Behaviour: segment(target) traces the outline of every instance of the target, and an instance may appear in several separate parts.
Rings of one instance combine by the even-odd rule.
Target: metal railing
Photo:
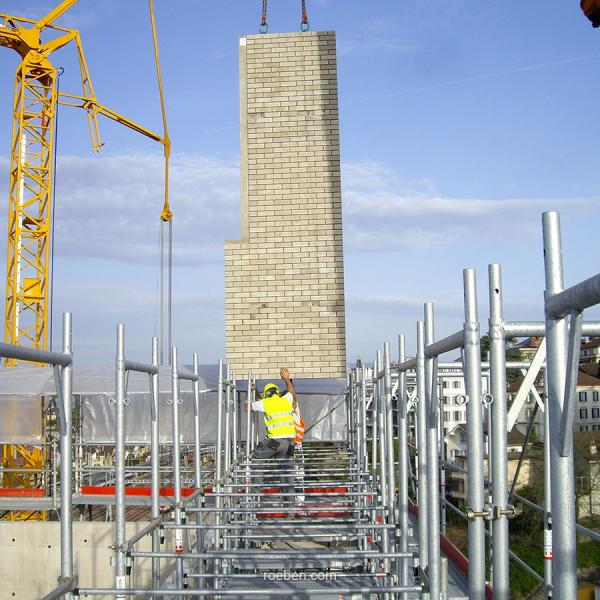
[[[543,214],[546,291],[544,301],[545,321],[506,321],[503,314],[503,291],[500,265],[492,264],[488,270],[489,322],[489,360],[482,362],[480,322],[475,270],[463,270],[464,320],[456,332],[436,341],[434,305],[426,302],[422,319],[417,320],[415,358],[407,358],[405,336],[398,336],[398,364],[393,366],[388,342],[377,351],[371,368],[361,364],[349,372],[345,408],[348,426],[346,439],[341,443],[306,445],[296,458],[260,459],[255,454],[261,428],[256,413],[248,413],[244,433],[240,393],[250,402],[255,397],[250,374],[246,391],[236,389],[235,374],[220,360],[218,381],[214,487],[206,490],[202,461],[198,357],[194,354],[193,373],[179,370],[176,347],[171,350],[171,391],[172,433],[170,464],[161,466],[157,341],[153,338],[151,364],[126,360],[124,326],[117,327],[115,415],[115,493],[114,588],[80,588],[73,572],[72,512],[72,368],[70,315],[64,315],[63,353],[41,352],[0,344],[0,356],[54,365],[61,441],[61,575],[58,586],[45,599],[85,595],[183,597],[265,595],[264,576],[273,566],[303,572],[337,573],[340,580],[328,586],[338,594],[374,594],[388,600],[426,594],[430,600],[444,600],[448,594],[447,567],[441,545],[446,532],[446,509],[468,520],[468,598],[483,600],[491,583],[495,599],[510,599],[510,559],[544,582],[547,596],[563,600],[576,597],[576,531],[600,541],[600,534],[576,523],[572,433],[581,335],[600,335],[600,322],[583,322],[583,311],[600,301],[600,275],[564,289],[558,214]],[[126,539],[126,465],[127,374],[130,370],[148,374],[151,397],[150,523]],[[508,492],[507,434],[532,387],[544,415],[544,506]],[[544,515],[545,572],[543,577],[509,548],[509,520],[519,513],[512,502],[528,505]],[[457,400],[466,410],[466,469],[447,460],[441,380],[450,372],[463,378],[465,392]],[[180,431],[180,382],[192,383],[194,408],[193,487],[191,495],[183,497]],[[538,335],[545,340],[531,361],[506,361],[506,339]],[[446,500],[446,470],[465,472],[468,486],[465,511]],[[507,368],[524,370],[523,385],[509,411],[507,393]],[[159,509],[161,470],[172,471],[174,497],[168,509]],[[131,585],[136,559],[152,559],[151,579],[147,587]],[[488,420],[488,478],[484,478],[484,421]],[[174,589],[162,589],[161,583],[173,564]],[[538,373],[543,370],[546,392],[538,395],[534,385]],[[460,351],[459,363],[441,362],[443,354]],[[162,548],[166,535],[175,538],[173,551]],[[304,593],[317,593],[323,589],[300,582]],[[486,542],[491,546],[491,570],[486,570]],[[290,595],[290,588],[269,591],[270,596]],[[410,539],[411,524],[416,517],[417,543]],[[138,545],[151,536],[151,550],[141,550]],[[294,543],[308,540],[319,545],[309,549]],[[128,473],[148,473],[148,467],[136,467]],[[352,573],[339,567],[350,564]]]
[[[61,475],[60,498],[60,532],[61,564],[59,586],[46,597],[49,599],[64,596],[69,600],[73,597],[71,593],[75,582],[73,570],[72,498],[73,493],[72,474],[73,468],[72,445],[73,428],[72,423],[72,322],[70,313],[64,313],[63,320],[62,353],[37,350],[8,344],[0,343],[0,357],[35,363],[44,363],[53,365],[57,399],[58,419],[60,436]]]
[[[542,218],[546,277],[545,322],[505,321],[503,315],[501,270],[498,264],[489,265],[489,361],[482,363],[480,341],[481,337],[474,269],[464,269],[464,321],[461,330],[435,342],[433,304],[425,303],[423,320],[418,321],[415,358],[407,359],[404,336],[399,336],[396,406],[398,435],[398,511],[401,528],[407,528],[409,484],[414,478],[417,487],[419,555],[420,569],[427,572],[429,597],[436,600],[444,597],[441,585],[440,525],[445,523],[444,512],[447,506],[467,519],[469,598],[483,600],[486,595],[486,534],[492,547],[490,576],[495,599],[506,600],[510,598],[509,560],[513,560],[533,576],[544,581],[547,596],[566,600],[577,596],[576,531],[598,540],[599,534],[576,523],[573,460],[573,426],[581,334],[600,336],[600,322],[583,322],[583,310],[600,302],[600,274],[564,290],[558,213],[548,212]],[[530,392],[543,404],[545,429],[544,442],[545,498],[543,508],[514,493],[513,500],[533,506],[544,514],[545,573],[543,578],[509,549],[508,521],[519,512],[510,502],[507,461],[507,435]],[[460,399],[466,405],[467,469],[462,469],[445,461],[445,437],[439,399],[439,356],[453,350],[460,350],[466,394]],[[386,344],[374,361],[372,381],[365,381],[365,367],[354,369],[350,380],[359,390],[373,388],[372,439],[377,439],[382,426],[378,405],[382,384],[390,367]],[[466,472],[468,486],[466,512],[460,511],[445,499],[445,468]],[[527,336],[545,337],[536,356],[529,362],[506,361],[506,339]],[[508,415],[506,368],[527,369],[522,386]],[[414,476],[411,471],[408,437],[411,414],[414,422],[417,466]],[[487,413],[488,425],[490,476],[484,479],[484,452],[483,421]],[[546,393],[541,398],[533,383],[541,369],[545,372]],[[406,379],[409,374],[416,381],[416,398],[411,398],[407,391]],[[482,365],[488,370],[490,393],[482,393],[482,382],[486,376]],[[386,470],[382,468],[378,474],[385,489]],[[377,448],[372,444],[372,463],[377,463]],[[367,445],[363,432],[358,442],[361,450]],[[406,582],[407,573],[399,572],[399,582]],[[360,430],[361,415],[357,413]]]

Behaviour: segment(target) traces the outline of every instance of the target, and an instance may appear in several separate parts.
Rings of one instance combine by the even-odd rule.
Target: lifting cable
[[[262,10],[261,21],[259,27],[259,31],[262,35],[268,33],[268,22],[267,18],[268,14],[268,0],[262,0]],[[301,0],[301,21],[300,28],[302,32],[307,32],[309,29],[309,23],[307,10],[306,5],[306,0]]]
[[[172,228],[172,214],[169,204],[169,165],[171,144],[168,131],[166,110],[161,70],[153,4],[153,0],[149,0],[149,5],[154,51],[159,92],[163,125],[163,136],[162,140],[164,151],[165,164],[164,183],[164,200],[163,207],[160,217],[160,231],[159,246],[160,260],[159,283],[160,290],[159,345],[160,365],[164,364],[164,319],[165,315],[164,302],[164,280],[165,256],[164,231],[167,227],[167,308],[166,312],[167,322],[167,338],[168,360],[170,364],[170,349],[172,345],[172,277],[173,255]]]

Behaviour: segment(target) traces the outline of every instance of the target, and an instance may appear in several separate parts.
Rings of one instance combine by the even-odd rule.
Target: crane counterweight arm
[[[41,29],[51,25],[66,12],[79,1],[77,0],[64,0],[62,3],[41,19],[36,23],[36,28]]]
[[[87,111],[91,110],[123,125],[153,140],[165,144],[165,139],[158,134],[127,118],[121,115],[92,99],[86,99],[83,106]]]

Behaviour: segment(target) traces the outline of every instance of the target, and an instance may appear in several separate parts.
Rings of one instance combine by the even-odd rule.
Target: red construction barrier
[[[116,491],[115,486],[81,486],[81,495],[115,495]],[[125,496],[151,496],[151,487],[125,487]],[[174,496],[174,487],[159,488],[159,495],[165,497],[170,497]],[[196,488],[190,487],[181,488],[181,495],[184,497],[191,496],[194,492]],[[207,488],[203,491],[207,494],[207,490],[212,491],[212,488]]]
[[[0,496],[5,497],[45,497],[45,490],[37,488],[0,488]]]
[[[305,493],[319,493],[323,494],[332,493],[336,493],[341,494],[348,493],[349,489],[347,487],[343,487],[323,488],[315,487],[313,488],[303,488]]]
[[[347,487],[321,488],[315,487],[302,488],[304,493],[321,493],[319,494],[336,493],[340,494],[347,493],[349,491]],[[280,493],[282,492],[281,488],[264,488],[260,491],[267,494]]]
[[[468,577],[469,562],[466,556],[444,535],[440,535],[440,547],[465,576]],[[409,511],[418,518],[418,506],[409,499]],[[487,583],[485,593],[488,600],[493,600],[493,588]]]

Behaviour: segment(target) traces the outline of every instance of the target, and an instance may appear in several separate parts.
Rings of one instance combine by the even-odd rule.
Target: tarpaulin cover
[[[41,436],[40,396],[55,396],[55,387],[52,368],[15,367],[10,369],[0,369],[0,443],[39,443]],[[114,417],[115,367],[75,367],[73,374],[73,391],[81,406],[82,426],[82,442],[89,444],[114,444]],[[342,441],[346,438],[345,379],[296,379],[294,383],[298,392],[299,403],[307,432],[305,441]],[[151,403],[149,375],[129,371],[127,381],[127,405],[125,409],[126,441],[131,444],[149,444],[151,428]],[[200,366],[200,407],[201,443],[216,442],[218,369],[216,365]],[[159,427],[161,443],[169,443],[172,439],[171,371],[167,366],[159,371]],[[180,438],[183,443],[193,443],[193,403],[192,382],[180,381],[180,403],[179,408]],[[241,406],[240,439],[245,439],[246,423],[245,405],[247,381],[237,381]],[[265,382],[259,381],[256,386],[261,390]],[[261,431],[265,430],[260,417]],[[275,382],[283,389],[283,382]]]
[[[0,369],[0,444],[18,444],[35,445],[41,443],[42,433],[42,411],[41,398],[49,380],[53,381],[52,367],[44,367],[16,366],[18,367]],[[55,389],[52,389],[51,394],[55,395]]]

